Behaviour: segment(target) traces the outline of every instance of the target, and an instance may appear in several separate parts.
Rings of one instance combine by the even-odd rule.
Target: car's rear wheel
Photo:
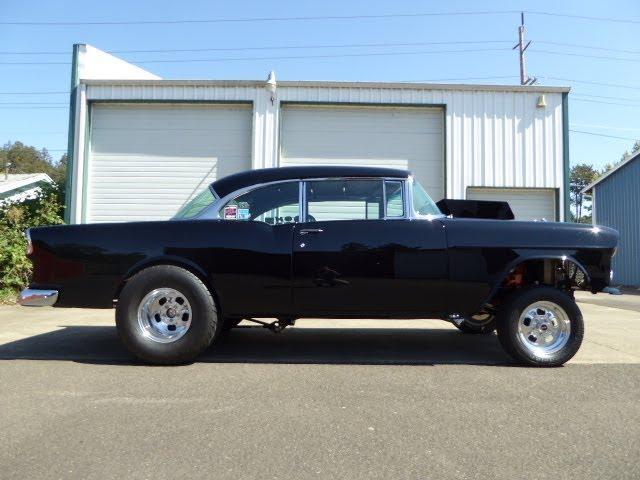
[[[506,351],[518,361],[526,365],[550,367],[562,365],[576,354],[582,342],[584,331],[584,326],[581,312],[574,300],[565,293],[553,287],[534,287],[517,292],[502,305],[497,317],[497,328],[499,340]]]
[[[147,268],[128,280],[118,300],[116,311],[116,324],[119,335],[126,347],[134,354],[146,362],[158,364],[180,364],[192,361],[211,344],[219,329],[219,325],[216,305],[211,293],[198,277],[186,270],[179,267],[164,265]]]
[[[473,315],[467,318],[464,318],[462,322],[454,324],[459,330],[466,334],[491,334],[496,328],[496,321],[494,315],[487,313]]]

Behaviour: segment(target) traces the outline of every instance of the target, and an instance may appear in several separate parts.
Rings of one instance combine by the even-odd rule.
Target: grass
[[[0,288],[0,305],[12,305],[17,303],[18,296],[18,292],[16,290],[9,288]]]

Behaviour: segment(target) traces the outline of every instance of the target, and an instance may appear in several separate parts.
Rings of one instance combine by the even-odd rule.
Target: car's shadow
[[[445,364],[500,365],[513,363],[502,350],[495,335],[465,335],[455,329],[395,328],[360,329],[356,328],[290,328],[279,334],[274,334],[260,327],[240,327],[223,336],[209,349],[197,359],[197,363],[266,363],[305,364],[422,365]],[[0,359],[62,360],[95,364],[140,364],[124,349],[117,336],[115,327],[99,326],[65,326],[58,330],[0,345]]]

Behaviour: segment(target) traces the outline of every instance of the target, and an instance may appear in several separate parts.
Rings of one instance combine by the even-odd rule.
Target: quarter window
[[[355,220],[376,219],[384,218],[383,201],[383,186],[381,180],[329,180],[325,181],[311,181],[306,183],[307,221]]]
[[[226,220],[253,221],[260,221],[272,225],[299,222],[299,182],[287,182],[270,185],[252,190],[233,199],[223,206],[219,212],[219,217]]]

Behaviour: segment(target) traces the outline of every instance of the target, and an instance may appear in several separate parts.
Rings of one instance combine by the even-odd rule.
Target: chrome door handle
[[[299,233],[300,233],[300,235],[312,234],[316,234],[324,232],[323,231],[323,229],[317,228],[309,228],[307,229],[301,229]]]

